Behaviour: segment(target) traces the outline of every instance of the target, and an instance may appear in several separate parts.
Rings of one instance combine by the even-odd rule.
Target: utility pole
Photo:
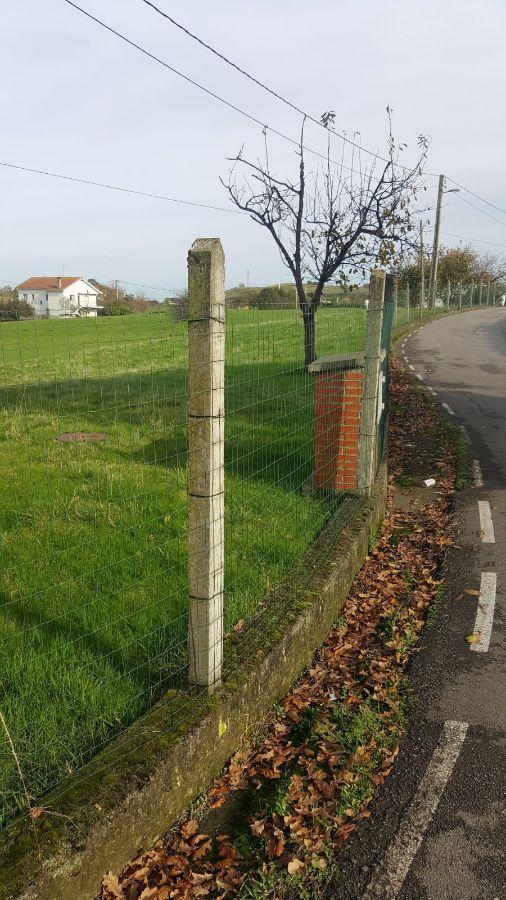
[[[118,279],[115,279],[115,283],[116,299],[117,304],[118,302],[119,295],[118,290]]]
[[[435,308],[436,296],[437,272],[438,265],[441,212],[442,200],[444,189],[444,175],[440,175],[439,180],[434,233],[432,255],[429,288],[429,303],[432,308]]]
[[[424,250],[423,227],[422,221],[420,219],[420,272],[421,276],[420,289],[420,318],[422,318],[423,312],[422,312],[424,303],[425,295],[425,271]]]

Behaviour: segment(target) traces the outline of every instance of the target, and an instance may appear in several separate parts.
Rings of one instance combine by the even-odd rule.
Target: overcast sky
[[[258,0],[248,4],[222,0],[158,0],[159,6],[252,73],[316,116],[328,109],[336,110],[336,129],[360,133],[360,141],[368,148],[385,152],[387,103],[393,108],[395,136],[407,143],[406,161],[416,158],[416,139],[420,132],[432,138],[427,170],[445,173],[506,210],[505,162],[506,0],[357,0]],[[261,149],[261,129],[118,40],[60,0],[18,0],[2,9],[2,133],[0,160],[226,208],[228,201],[218,179],[228,171],[227,158],[244,144],[253,156]],[[197,236],[220,236],[225,247],[228,286],[247,281],[264,285],[287,277],[268,235],[246,217],[123,194],[0,167],[1,208],[0,279],[16,283],[31,275],[65,273],[108,280],[119,278],[133,291],[138,283],[157,286],[146,293],[159,297],[185,286],[187,249]],[[300,123],[297,115],[204,50],[138,0],[81,0],[81,5],[129,37],[264,122],[296,138]],[[443,241],[454,245],[460,242],[444,232],[506,245],[506,216],[464,193],[445,197]],[[272,137],[272,152],[278,172],[287,173],[297,162],[291,145]],[[325,134],[315,126],[307,130],[306,144],[321,149]],[[496,222],[461,201],[462,196],[505,223]],[[428,178],[429,197],[436,195],[436,179]],[[334,140],[333,153],[340,154],[340,141]]]

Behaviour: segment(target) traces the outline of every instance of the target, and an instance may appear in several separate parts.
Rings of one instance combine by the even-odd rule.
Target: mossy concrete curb
[[[109,869],[118,872],[138,849],[149,845],[171,825],[216,776],[248,730],[260,722],[272,705],[281,698],[308,664],[316,648],[322,643],[337,615],[381,525],[385,509],[388,473],[382,464],[371,498],[350,501],[350,521],[343,527],[342,508],[326,526],[295,571],[272,594],[247,629],[230,637],[226,649],[227,669],[223,687],[211,697],[169,692],[157,706],[44,801],[46,812],[32,824],[20,819],[9,828],[0,853],[0,899],[5,900],[90,900],[97,894],[102,876]]]

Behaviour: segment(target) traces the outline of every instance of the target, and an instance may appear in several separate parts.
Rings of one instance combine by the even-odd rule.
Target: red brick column
[[[353,491],[357,490],[360,415],[363,372],[357,359],[354,363],[347,357],[340,371],[338,358],[333,369],[328,359],[314,363],[315,381],[314,487],[322,489],[330,489],[342,491]]]

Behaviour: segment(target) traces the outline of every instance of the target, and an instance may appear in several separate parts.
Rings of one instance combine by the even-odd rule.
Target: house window
[[[26,303],[27,299],[27,293],[24,293],[23,295],[23,299]]]
[[[35,295],[33,293],[32,295],[32,301],[36,300],[35,299]]]
[[[47,303],[49,298],[48,297],[48,293],[46,293],[46,301]]]

